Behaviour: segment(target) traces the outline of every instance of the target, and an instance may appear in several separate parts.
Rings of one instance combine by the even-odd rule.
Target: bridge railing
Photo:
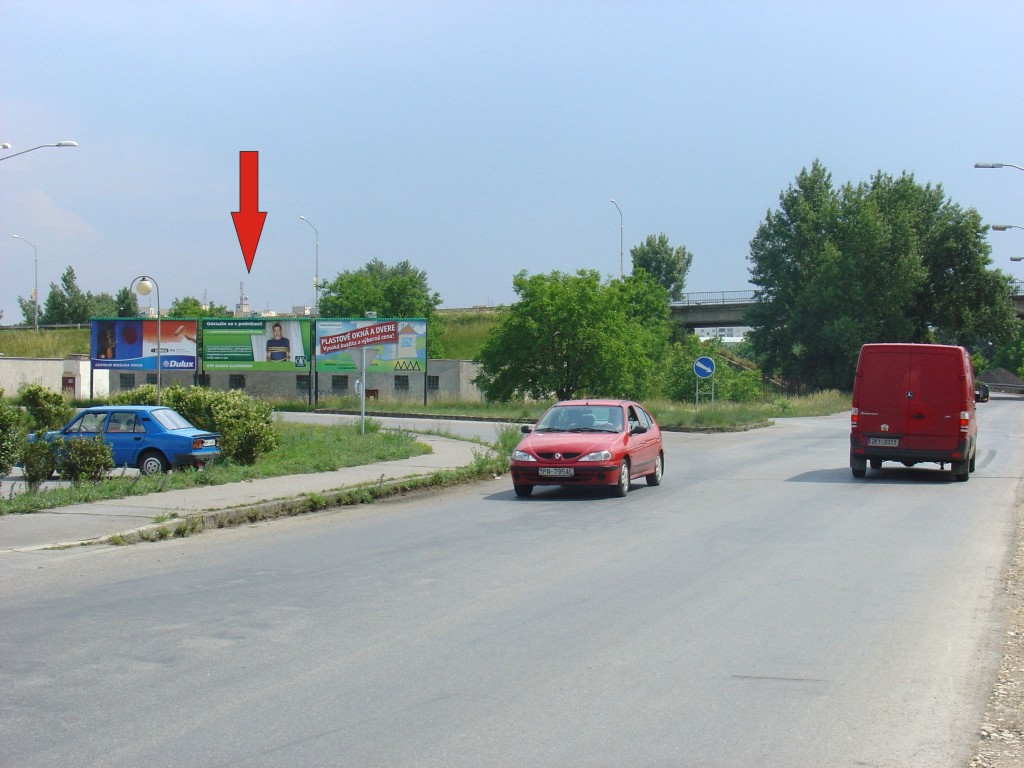
[[[754,290],[743,291],[697,292],[685,293],[679,301],[669,302],[674,306],[712,305],[745,304],[754,302]]]
[[[755,290],[741,291],[695,292],[684,293],[680,300],[669,303],[678,306],[699,305],[743,304],[754,302]],[[1010,280],[1010,295],[1016,297],[1024,297],[1024,280]]]

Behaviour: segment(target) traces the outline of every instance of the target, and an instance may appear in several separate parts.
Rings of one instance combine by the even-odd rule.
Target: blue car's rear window
[[[153,418],[167,430],[190,429],[194,426],[175,411],[170,409],[158,409],[151,412]]]

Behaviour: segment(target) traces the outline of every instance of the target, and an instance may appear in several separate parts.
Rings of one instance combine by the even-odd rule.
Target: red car
[[[664,460],[661,430],[651,415],[637,402],[618,400],[573,400],[558,402],[547,411],[534,427],[525,426],[521,429],[526,434],[511,456],[511,473],[516,496],[528,497],[536,485],[600,485],[612,487],[617,496],[626,496],[633,478],[646,477],[648,485],[657,486],[662,482]]]

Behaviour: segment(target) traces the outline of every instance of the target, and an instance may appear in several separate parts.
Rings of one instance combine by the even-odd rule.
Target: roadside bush
[[[241,464],[252,465],[259,457],[276,449],[278,445],[277,433],[273,425],[272,408],[268,403],[250,397],[236,390],[219,393],[212,407],[217,429],[221,436],[221,450],[231,459]]]
[[[87,481],[95,482],[101,480],[114,465],[111,447],[104,442],[102,436],[98,435],[92,439],[73,439],[65,441],[56,453],[56,462],[57,470],[63,479],[70,480],[76,483]]]
[[[4,390],[0,389],[0,478],[9,474],[11,469],[19,460],[22,449],[25,442],[25,436],[20,424],[20,413],[17,407],[2,399]]]
[[[715,377],[719,376],[718,370],[722,370],[724,375],[719,378],[720,398],[739,403],[752,403],[762,401],[764,397],[761,381],[761,374],[755,370],[738,370],[730,366],[723,365],[720,369],[716,369]]]
[[[212,406],[217,393],[209,388],[195,386],[185,387],[176,384],[163,391],[161,403],[177,411],[197,428],[213,431],[217,431]]]
[[[164,393],[163,402],[176,410],[198,428],[216,432],[221,435],[220,447],[224,456],[240,464],[252,465],[263,455],[277,449],[278,437],[273,422],[273,410],[269,403],[251,397],[237,390],[217,391],[202,387],[171,387]]]
[[[37,490],[41,483],[53,476],[57,468],[56,453],[61,441],[53,443],[38,441],[23,445],[21,460],[25,481],[30,489]]]
[[[24,407],[33,420],[34,430],[41,431],[58,429],[68,422],[75,413],[74,407],[60,394],[38,384],[22,385],[19,391],[19,404]]]
[[[156,386],[151,384],[147,384],[135,388],[131,390],[119,393],[110,398],[110,404],[115,405],[156,405]]]

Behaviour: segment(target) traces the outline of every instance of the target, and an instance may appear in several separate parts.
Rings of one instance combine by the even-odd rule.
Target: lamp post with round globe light
[[[38,250],[36,246],[26,239],[19,235],[15,234],[12,237],[23,241],[33,247],[34,253],[34,271],[35,275],[32,299],[33,305],[33,313],[34,329],[38,332]]]
[[[156,294],[156,364],[157,372],[156,395],[156,404],[161,405],[161,351],[162,343],[161,334],[160,301],[159,287],[155,279],[143,274],[132,281],[131,286],[140,296],[147,296],[155,290]]]

